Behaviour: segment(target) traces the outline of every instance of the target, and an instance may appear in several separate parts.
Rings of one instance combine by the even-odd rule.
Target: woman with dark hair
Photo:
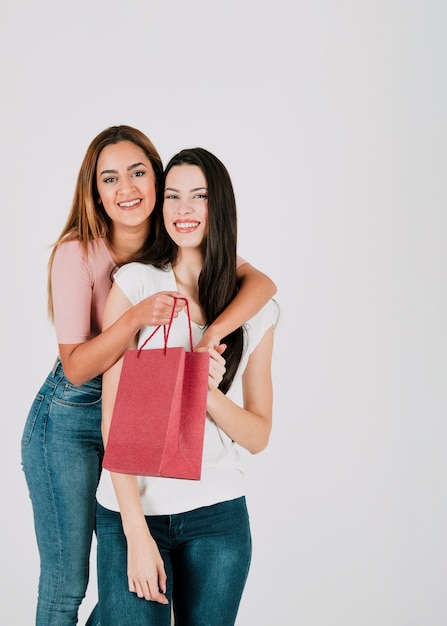
[[[48,292],[49,314],[55,326],[59,350],[56,363],[36,396],[27,418],[22,437],[22,462],[33,508],[35,529],[40,558],[40,574],[36,626],[64,626],[77,623],[78,610],[88,585],[90,549],[95,526],[96,490],[102,466],[103,449],[101,419],[102,374],[118,360],[141,327],[168,323],[175,296],[182,295],[175,289],[152,294],[127,310],[102,332],[103,309],[112,283],[112,273],[117,267],[147,252],[156,242],[156,229],[152,227],[152,213],[161,210],[163,198],[163,169],[160,157],[152,142],[140,131],[128,126],[113,126],[102,131],[89,145],[79,172],[70,214],[50,256],[48,272]],[[256,312],[276,291],[270,279],[239,258],[234,267],[242,284],[238,297],[206,331],[201,346],[213,345]],[[100,624],[96,608],[87,622],[88,626]],[[174,315],[179,315],[184,303],[179,300]]]
[[[172,606],[176,624],[184,626],[232,626],[235,622],[251,561],[251,535],[245,499],[243,449],[255,455],[267,446],[272,424],[272,395],[271,364],[274,328],[278,315],[277,304],[271,299],[255,316],[223,338],[222,343],[207,347],[210,357],[206,419],[201,480],[135,476],[103,470],[97,493],[98,583],[101,621],[108,626],[170,626]],[[165,171],[163,211],[157,207],[153,215],[156,237],[154,244],[135,262],[126,265],[118,271],[105,308],[104,323],[105,329],[143,298],[160,290],[180,291],[188,300],[194,342],[198,343],[204,331],[235,298],[238,292],[236,269],[237,230],[236,205],[230,177],[224,165],[212,154],[201,147],[182,151],[170,160]],[[106,446],[122,365],[121,358],[103,376],[103,435]],[[173,321],[169,335],[169,346],[189,346],[189,330],[186,314],[183,309]],[[154,330],[154,324],[140,329],[127,348],[141,347]],[[144,349],[163,347],[163,338],[156,333]]]

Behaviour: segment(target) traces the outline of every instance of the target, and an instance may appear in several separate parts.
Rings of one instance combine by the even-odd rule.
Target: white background
[[[447,391],[446,207],[447,123],[447,4],[442,0],[189,0],[77,0],[0,0],[1,115],[0,166],[0,238],[2,301],[1,416],[2,420],[0,622],[2,626],[31,626],[34,618],[38,565],[30,502],[20,464],[20,437],[29,408],[57,353],[54,332],[46,317],[46,267],[51,243],[57,238],[68,214],[79,166],[90,140],[108,125],[124,123],[139,127],[155,142],[165,162],[182,147],[203,146],[216,153],[226,164],[234,181],[239,211],[239,253],[276,280],[282,315],[276,338],[274,362],[275,396],[274,429],[269,448],[254,460],[248,495],[254,543],[254,558],[237,626],[445,626],[447,619]],[[83,624],[95,600],[95,570],[79,623]]]

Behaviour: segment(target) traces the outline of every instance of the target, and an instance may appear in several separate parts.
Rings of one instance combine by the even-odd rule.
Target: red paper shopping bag
[[[205,352],[194,352],[188,305],[187,308],[191,353],[180,347],[167,348],[169,333],[172,322],[172,315],[165,337],[165,346],[161,349],[142,349],[126,351],[116,397],[103,463],[103,467],[111,471],[130,474],[182,478],[196,480],[200,479],[202,461],[209,365],[209,354]]]
[[[177,446],[174,451],[174,446],[167,443],[162,461],[162,475],[181,478],[200,479],[201,473],[207,394],[209,366],[209,354],[205,352],[186,352],[185,357],[183,381],[181,396],[181,402],[180,419],[178,425],[178,436],[173,432],[170,443],[176,442]]]

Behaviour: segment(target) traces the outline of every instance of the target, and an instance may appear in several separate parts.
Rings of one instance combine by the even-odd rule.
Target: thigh
[[[163,605],[140,598],[134,593],[129,591],[127,573],[127,546],[125,536],[122,528],[121,517],[118,512],[111,511],[97,504],[97,567],[100,619],[102,624],[109,626],[171,626],[171,604]],[[168,580],[172,578],[169,573],[166,556],[164,556],[165,564],[168,575]],[[160,539],[160,532],[154,532]],[[166,596],[171,597],[169,591]]]
[[[174,606],[176,626],[232,626],[235,621],[250,565],[252,548],[248,514],[244,497],[190,512],[182,523],[182,533],[183,541],[176,550],[173,556],[174,580]]]
[[[34,401],[27,420],[22,440],[22,463],[32,502],[38,543],[43,547],[53,563],[56,554],[64,553],[70,563],[89,549],[95,518],[95,496],[102,460],[101,419],[101,389],[96,387],[92,390],[72,392],[68,400],[64,398],[68,385],[60,382],[56,385],[44,385]]]
[[[42,440],[47,482],[50,488],[61,540],[66,548],[66,556],[73,562],[88,558],[93,530],[95,525],[96,500],[95,496],[102,464],[103,449],[101,431],[101,388],[94,384],[87,384],[77,388],[69,384],[60,384],[50,404]]]
[[[22,439],[22,463],[33,507],[35,530],[39,550],[41,570],[39,581],[39,614],[77,614],[77,608],[85,593],[89,575],[89,557],[95,522],[95,495],[102,461],[101,420],[101,386],[99,380],[78,388],[73,388],[63,376],[49,377],[36,396],[26,422]],[[43,618],[39,623],[49,623],[51,619]]]

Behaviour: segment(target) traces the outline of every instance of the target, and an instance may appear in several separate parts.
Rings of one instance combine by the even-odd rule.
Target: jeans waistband
[[[55,361],[54,365],[51,371],[51,375],[54,377],[58,374],[64,375],[64,374],[61,361],[59,356],[58,356]]]

